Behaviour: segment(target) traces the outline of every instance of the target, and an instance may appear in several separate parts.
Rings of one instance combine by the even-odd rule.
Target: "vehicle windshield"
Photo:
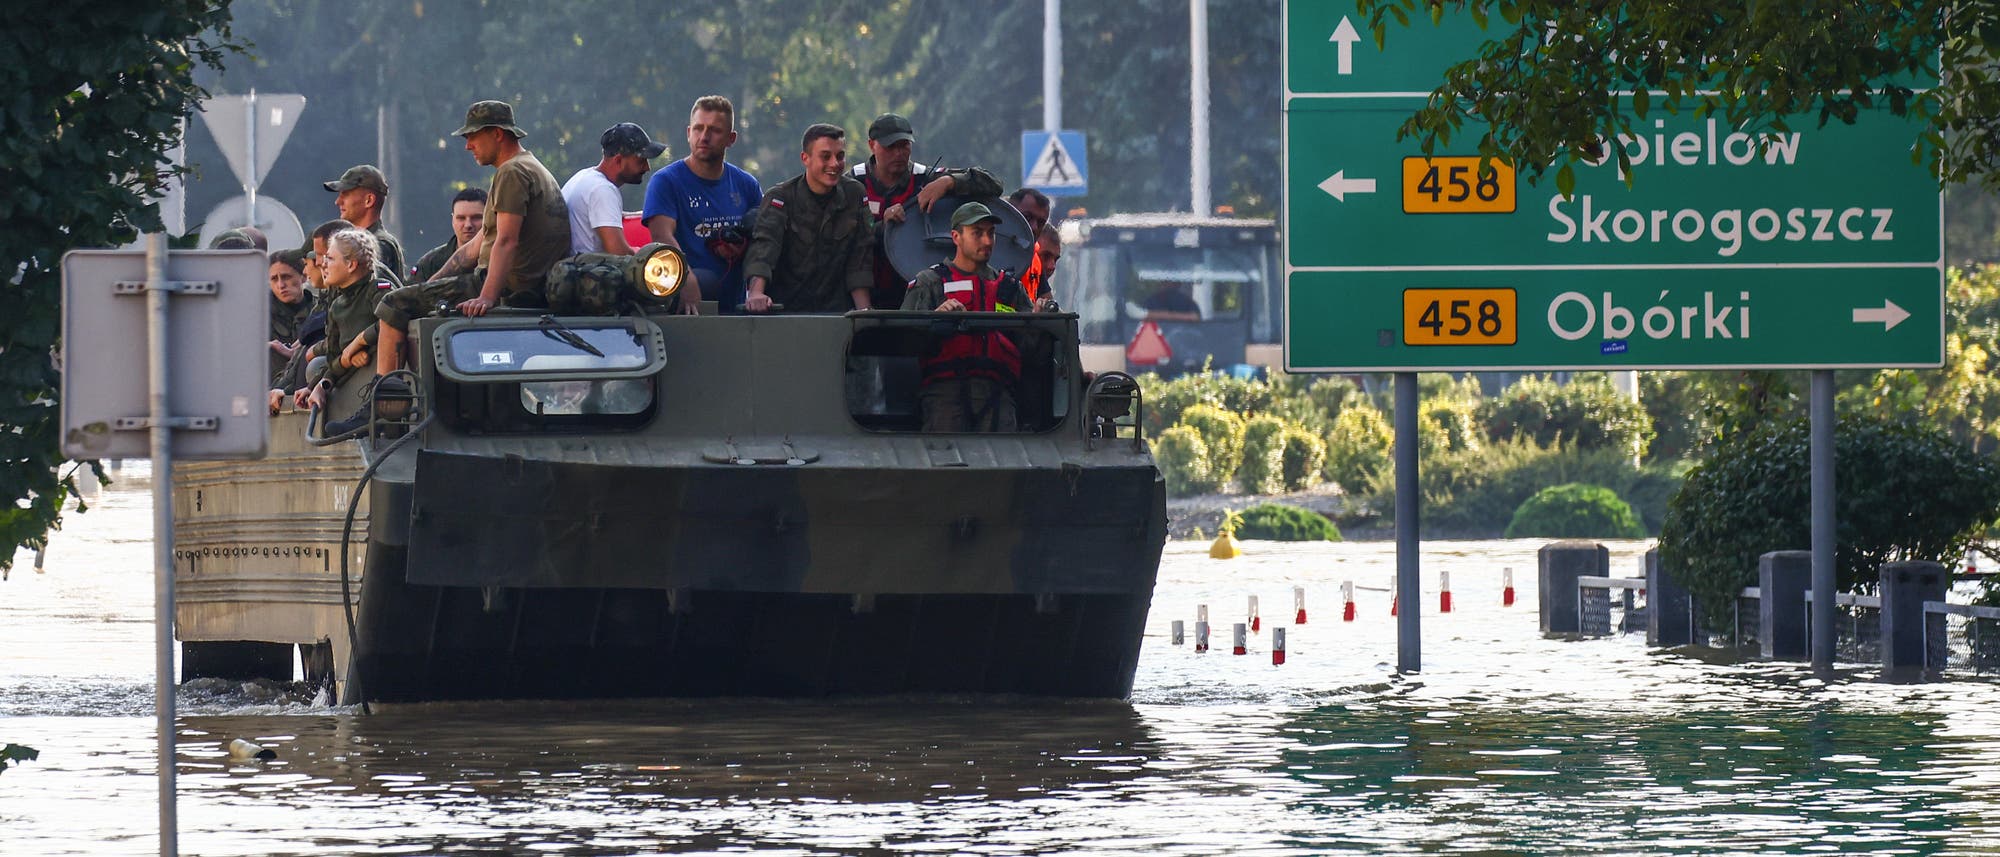
[[[469,375],[495,375],[521,373],[635,369],[646,365],[649,357],[642,338],[625,325],[600,327],[580,326],[546,329],[469,327],[452,332],[448,350],[453,369]]]

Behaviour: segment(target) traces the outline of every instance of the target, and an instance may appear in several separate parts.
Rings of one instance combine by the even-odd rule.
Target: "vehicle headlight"
[[[687,275],[687,268],[684,256],[673,247],[662,244],[653,244],[644,249],[646,254],[640,278],[645,291],[654,297],[663,299],[673,296],[683,284]]]

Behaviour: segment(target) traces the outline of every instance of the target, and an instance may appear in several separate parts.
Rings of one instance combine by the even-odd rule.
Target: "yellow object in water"
[[[1209,553],[1212,558],[1219,559],[1230,559],[1241,555],[1241,549],[1231,533],[1225,530],[1212,542]]]

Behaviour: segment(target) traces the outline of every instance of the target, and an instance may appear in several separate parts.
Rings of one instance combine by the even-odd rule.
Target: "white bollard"
[[[1286,661],[1286,629],[1280,627],[1273,630],[1272,645],[1272,665],[1283,665]]]
[[[1248,600],[1248,618],[1251,633],[1261,633],[1261,620],[1258,595],[1249,595]]]
[[[1179,646],[1184,644],[1184,624],[1183,620],[1173,620],[1171,624],[1171,645]]]
[[[1246,624],[1237,622],[1233,626],[1233,655],[1247,655],[1247,643]]]

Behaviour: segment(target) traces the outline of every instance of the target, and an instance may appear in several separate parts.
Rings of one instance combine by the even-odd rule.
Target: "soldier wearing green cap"
[[[1001,330],[950,334],[923,361],[923,382],[919,399],[925,432],[1010,432],[1018,429],[1012,389],[1021,377],[1021,358],[1017,343]],[[954,256],[920,272],[908,285],[901,308],[905,310],[948,312],[1030,312],[1038,310],[1015,275],[995,270],[988,264],[994,247],[994,229],[1001,219],[981,203],[967,202],[953,212],[950,232],[954,247]]]
[[[850,175],[862,184],[875,225],[875,261],[871,305],[884,308],[900,306],[906,281],[898,274],[883,247],[884,224],[902,222],[907,208],[914,205],[927,213],[937,201],[947,195],[968,198],[998,196],[1003,188],[989,173],[977,167],[954,170],[931,170],[920,163],[913,163],[914,128],[907,118],[896,113],[883,113],[871,123],[868,133],[869,159],[852,167]]]
[[[526,133],[515,124],[511,104],[490,100],[473,103],[457,133],[480,165],[496,168],[479,237],[460,247],[432,280],[397,289],[384,296],[375,313],[380,320],[376,355],[377,375],[385,375],[402,367],[402,349],[410,319],[428,315],[438,303],[453,305],[466,316],[479,317],[504,300],[510,306],[545,306],[542,289],[550,268],[570,252],[569,214],[560,187],[546,167],[519,142]]]
[[[379,250],[378,263],[389,272],[395,285],[401,285],[409,274],[401,244],[384,227],[381,216],[389,191],[385,176],[373,165],[363,164],[349,168],[338,179],[322,182],[325,189],[336,194],[334,204],[341,218],[371,233],[377,240]]]

